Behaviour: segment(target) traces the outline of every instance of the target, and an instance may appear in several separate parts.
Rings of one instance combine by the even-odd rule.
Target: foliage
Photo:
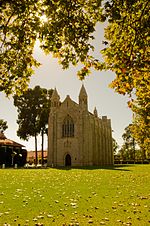
[[[132,124],[129,124],[125,129],[124,133],[123,133],[122,137],[124,141],[124,142],[119,152],[119,155],[120,153],[122,159],[127,160],[134,160],[135,162],[136,156],[136,143],[134,137],[133,137],[131,129],[132,129]]]
[[[117,152],[117,148],[118,150],[119,146],[116,140],[113,138],[113,150],[115,155]]]
[[[7,123],[7,121],[5,121],[2,119],[0,119],[0,133],[2,133],[8,128]]]
[[[114,0],[111,3],[107,2],[105,5],[105,14],[108,18],[109,23],[105,31],[105,37],[108,41],[108,46],[102,52],[104,55],[107,68],[115,72],[117,76],[116,80],[112,84],[113,88],[115,88],[117,92],[119,92],[123,94],[128,93],[130,94],[133,89],[137,87],[137,83],[139,79],[141,73],[143,78],[143,73],[149,72],[149,26],[148,28],[149,20],[149,1],[142,0],[138,1],[134,0],[130,1]]]
[[[135,148],[136,144],[131,131],[132,125],[133,124],[129,124],[125,129],[125,131],[122,136],[123,140],[124,140],[124,144],[123,145],[125,149],[126,153],[127,159],[132,160],[134,159],[135,161]]]
[[[143,148],[148,152],[150,129],[149,131],[150,117],[149,113],[150,111],[150,79],[149,44],[150,39],[149,16],[149,12],[150,8],[149,1],[141,0],[138,1],[134,0],[130,1],[126,0],[125,1],[119,0],[114,0],[110,1],[107,1],[105,5],[104,15],[108,20],[108,25],[105,30],[106,46],[102,51],[104,57],[105,63],[105,69],[111,70],[115,72],[116,76],[115,80],[111,83],[111,87],[115,89],[115,91],[123,95],[127,94],[129,98],[128,104],[134,113],[135,117],[134,126],[134,136],[141,148]]]
[[[44,170],[38,169],[10,170],[0,170],[1,215],[0,220],[1,225],[7,224],[14,225],[42,225],[52,225],[56,226],[65,225],[109,225],[113,226],[120,225],[128,225],[128,224],[144,226],[149,224],[149,202],[150,172],[150,165],[128,165],[124,166],[119,166],[115,168],[95,168],[91,167],[78,169],[65,170],[55,169],[50,169]]]
[[[14,104],[17,108],[18,114],[18,118],[17,122],[19,126],[17,133],[17,135],[21,138],[25,140],[28,140],[30,136],[34,136],[35,138],[35,149],[37,155],[37,152],[37,135],[41,133],[44,135],[45,131],[46,131],[46,127],[48,123],[48,119],[50,107],[50,99],[52,92],[52,90],[48,90],[40,87],[41,86],[37,86],[33,89],[30,88],[21,95],[19,96],[15,95],[14,98]],[[37,156],[36,154],[36,162],[37,160]]]
[[[144,114],[142,118],[142,116],[137,114],[134,119],[134,122],[132,127],[132,131],[133,135],[135,138],[142,151],[142,157],[143,159],[148,158],[150,158],[149,155],[150,157],[150,131],[149,120],[147,116],[145,115]],[[147,123],[144,122],[147,121]]]
[[[139,149],[139,146],[134,137],[134,134],[135,124],[129,124],[125,129],[124,133],[123,133],[122,137],[124,141],[122,146],[118,153],[118,157],[121,156],[119,157],[123,160],[134,160],[134,162],[139,161],[137,160],[142,160],[142,161],[146,159],[146,154],[144,150],[140,147]]]
[[[19,1],[11,0],[13,1],[6,0],[1,2],[0,14],[1,18],[1,34],[0,38],[1,52],[0,59],[1,63],[0,86],[0,91],[4,91],[8,95],[12,93],[21,92],[19,91],[24,90],[29,82],[30,77],[33,72],[33,66],[39,66],[38,62],[33,58],[33,50],[36,38],[37,38],[37,33],[40,21],[37,15],[38,1],[34,0],[27,1],[17,0]]]
[[[87,0],[85,1],[81,0],[75,1],[65,0],[67,1],[60,0],[56,1],[46,0],[39,1],[35,0],[23,1],[22,0],[14,1],[4,0],[6,1],[2,1],[0,14],[2,19],[1,27],[2,34],[0,39],[1,49],[1,58],[2,64],[1,71],[0,90],[5,92],[8,95],[12,93],[20,92],[26,88],[33,70],[33,66],[39,66],[39,64],[33,57],[33,51],[35,42],[38,38],[41,42],[41,48],[47,53],[53,53],[55,57],[59,58],[63,68],[67,68],[70,62],[75,66],[79,61],[82,62],[89,57],[89,51],[94,48],[89,42],[94,38],[92,34],[95,29],[95,26],[101,15],[102,9],[100,0]]]

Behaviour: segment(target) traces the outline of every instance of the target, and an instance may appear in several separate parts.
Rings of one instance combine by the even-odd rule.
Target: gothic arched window
[[[62,137],[74,137],[74,123],[72,118],[68,115],[69,116],[65,117],[64,122],[63,120],[62,131]]]

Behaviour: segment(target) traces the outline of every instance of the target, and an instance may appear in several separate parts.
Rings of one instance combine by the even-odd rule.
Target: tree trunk
[[[42,130],[41,134],[42,138],[41,151],[41,163],[43,167],[44,161],[44,130]]]
[[[38,158],[37,147],[37,135],[35,133],[35,164],[36,166],[38,162]]]

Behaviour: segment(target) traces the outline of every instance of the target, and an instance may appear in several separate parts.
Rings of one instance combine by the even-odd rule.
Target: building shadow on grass
[[[52,167],[59,170],[70,170],[74,169],[87,170],[110,170],[125,171],[132,171],[128,168],[135,166],[136,165],[122,164],[118,164],[120,165],[106,166],[89,166],[73,167],[69,167],[71,166],[65,167]]]

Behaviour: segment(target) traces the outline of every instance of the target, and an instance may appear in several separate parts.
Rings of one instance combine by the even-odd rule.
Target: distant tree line
[[[133,135],[133,129],[134,125],[133,124],[129,124],[125,129],[123,135],[122,134],[123,142],[123,143],[121,147],[119,149],[119,146],[115,140],[113,140],[114,157],[115,163],[149,163],[150,159],[150,155],[149,151],[145,151],[145,149],[138,146],[138,145]]]

